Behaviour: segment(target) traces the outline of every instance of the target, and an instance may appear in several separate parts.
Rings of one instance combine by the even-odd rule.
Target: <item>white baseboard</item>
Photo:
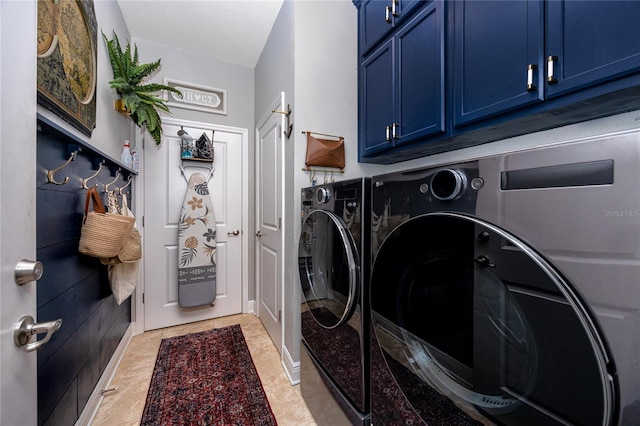
[[[133,336],[133,332],[135,328],[135,321],[129,325],[129,326],[97,383],[91,395],[80,416],[74,426],[87,426],[91,424],[97,412],[103,397],[101,391],[108,388],[119,365]]]
[[[249,300],[248,303],[248,308],[246,313],[256,314],[255,309],[255,300]]]
[[[300,383],[300,362],[294,362],[286,346],[282,346],[282,359],[281,361],[285,371],[292,385],[296,385]]]

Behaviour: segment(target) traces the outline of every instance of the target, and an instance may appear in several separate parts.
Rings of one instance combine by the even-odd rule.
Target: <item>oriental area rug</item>
[[[149,389],[142,418],[141,425],[153,426],[168,425],[277,425],[239,324],[227,327],[163,339],[161,343]]]

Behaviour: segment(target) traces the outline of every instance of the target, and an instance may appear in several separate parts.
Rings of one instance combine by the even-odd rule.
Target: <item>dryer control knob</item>
[[[452,200],[459,197],[466,188],[467,180],[466,176],[462,171],[451,169],[441,169],[434,174],[431,179],[431,192],[435,198],[445,201]]]
[[[331,196],[329,188],[321,187],[317,189],[316,194],[316,201],[321,204],[327,203],[330,200]]]

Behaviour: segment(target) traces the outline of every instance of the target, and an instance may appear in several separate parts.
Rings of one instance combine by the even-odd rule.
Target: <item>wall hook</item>
[[[287,111],[281,111],[274,109],[272,109],[272,113],[277,113],[285,115],[286,119],[286,128],[283,132],[287,139],[289,139],[293,129],[293,124],[290,124],[290,117],[291,111],[289,103],[287,106]]]
[[[104,192],[107,193],[109,192],[108,187],[109,189],[109,186],[115,183],[119,178],[121,174],[121,168],[118,168],[118,169],[115,176],[116,176],[114,180],[106,184],[105,185]]]
[[[132,181],[132,175],[129,175],[127,181],[127,183],[122,187],[117,188],[117,191],[119,195],[123,195],[122,190],[126,188],[131,185]]]
[[[91,179],[96,177],[100,172],[105,164],[105,160],[102,160],[99,165],[98,170],[92,175],[86,178],[82,179],[82,188],[88,190],[87,182]],[[99,184],[95,184],[96,188]]]
[[[69,159],[65,163],[58,167],[47,172],[47,178],[48,182],[57,185],[62,185],[66,184],[69,180],[68,176],[61,182],[56,181],[54,178],[55,173],[68,166],[71,161],[75,160],[76,155],[80,151],[76,150],[71,153]]]

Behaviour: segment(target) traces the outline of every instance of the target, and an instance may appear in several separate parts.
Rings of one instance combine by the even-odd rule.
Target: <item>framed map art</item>
[[[96,120],[96,56],[97,24],[92,0],[38,0],[37,69],[37,81],[38,103],[56,114],[86,135],[90,136],[95,126]]]

